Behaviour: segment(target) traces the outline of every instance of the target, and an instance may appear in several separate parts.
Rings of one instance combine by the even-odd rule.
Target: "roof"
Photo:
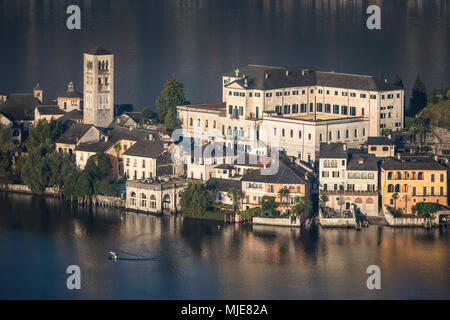
[[[141,112],[125,112],[124,114],[128,116],[136,122],[138,123],[142,118],[142,116]]]
[[[174,175],[175,174],[174,167],[173,165],[165,165],[161,166],[157,166],[156,170],[156,174],[158,177],[169,176]]]
[[[344,143],[320,143],[319,159],[320,158],[330,158],[334,159],[339,158],[347,158],[348,156],[346,149],[345,151]]]
[[[240,180],[221,179],[217,178],[211,178],[206,182],[206,186],[215,190],[216,191],[228,191],[232,188],[237,188],[235,189],[241,190],[242,188],[242,184]]]
[[[5,101],[0,102],[0,111],[4,114],[9,116],[16,121],[29,121],[34,120],[34,110],[36,105],[40,104],[39,100],[35,98],[33,94],[10,94]]]
[[[219,103],[200,104],[198,104],[182,105],[181,107],[193,108],[194,109],[213,110],[220,111],[225,110],[226,106],[226,103],[222,102],[217,102]]]
[[[93,55],[110,55],[113,53],[98,45],[91,49],[85,52],[85,53]]]
[[[392,158],[385,159],[381,164],[381,168],[385,170],[447,170],[447,167],[440,164],[432,159],[424,157],[410,157],[399,160]]]
[[[267,90],[282,88],[309,86],[321,86],[350,89],[374,91],[401,90],[402,88],[380,80],[372,76],[349,74],[311,70],[303,68],[290,68],[256,65],[248,65],[237,69],[239,80],[231,81],[227,86],[236,83],[243,87],[248,89]],[[236,70],[225,74],[225,76],[236,77]]]
[[[123,154],[127,156],[133,156],[149,158],[156,158],[164,151],[164,147],[163,143],[158,140],[146,140],[142,141],[139,141],[131,146],[128,150],[126,150]]]
[[[80,98],[80,100],[83,96],[83,94],[75,90],[69,90],[64,93],[58,96],[58,98]]]
[[[147,140],[149,137],[149,135],[153,135],[155,138],[159,136],[153,131],[145,129],[129,127],[114,126],[113,128],[109,128],[106,130],[110,140],[118,141],[121,140],[127,140],[136,141]]]
[[[39,105],[36,107],[40,115],[64,115],[65,113],[64,111],[60,109],[57,105]]]
[[[60,138],[55,141],[58,143],[71,144],[75,144],[79,141],[78,140],[82,138],[93,125],[91,124],[77,123],[73,123],[67,130]]]
[[[394,145],[394,144],[390,138],[380,136],[378,137],[368,137],[367,140],[366,144],[369,145]]]
[[[297,170],[291,169],[290,164],[287,164],[283,161],[279,161],[279,168],[277,173],[272,175],[261,175],[261,169],[252,170],[249,172],[243,175],[242,181],[259,182],[277,184],[304,184],[306,183],[299,175]]]
[[[223,163],[225,164],[221,164],[215,167],[217,169],[221,169],[232,170],[237,168],[232,165],[228,164]]]
[[[102,142],[94,143],[84,143],[79,145],[75,147],[75,150],[79,151],[92,152],[96,152],[94,153],[101,152],[101,153],[105,152],[111,147],[112,143],[109,141],[100,141]]]
[[[362,171],[378,171],[378,167],[377,162],[375,155],[371,154],[355,153],[356,154],[352,154],[352,156],[348,163],[347,168],[347,170]]]

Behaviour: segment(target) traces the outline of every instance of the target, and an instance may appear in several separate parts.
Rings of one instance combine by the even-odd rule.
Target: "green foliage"
[[[176,128],[177,124],[175,115],[173,109],[169,109],[165,117],[164,124],[166,128],[170,131],[172,131]]]
[[[378,78],[379,80],[384,81],[385,81],[386,78],[383,71],[379,71]]]
[[[435,203],[425,202],[419,202],[412,207],[413,212],[419,215],[420,217],[429,218],[434,214],[440,210],[440,209],[439,205]]]
[[[308,197],[303,197],[299,199],[298,200],[296,206],[295,206],[293,211],[298,215],[304,214],[309,218],[311,217],[313,205],[311,199]]]
[[[285,186],[284,188],[280,189],[278,193],[279,193],[280,199],[282,203],[286,203],[287,202],[287,198],[286,198],[289,193],[289,191]]]
[[[168,80],[167,79],[165,86],[157,100],[156,103],[158,114],[158,118],[160,122],[165,122],[168,111],[172,110],[173,114],[176,115],[176,106],[181,105],[185,103],[185,95],[183,91],[183,83],[176,81],[175,76]]]
[[[103,153],[97,153],[91,156],[87,161],[84,170],[91,176],[92,180],[101,180],[105,178],[110,174],[111,168],[110,159],[108,155]]]
[[[253,208],[242,211],[241,216],[243,218],[250,218],[252,217],[261,215],[262,211],[261,208],[257,207],[255,208]]]
[[[49,123],[46,119],[42,119],[37,122],[35,127],[30,129],[29,135],[25,143],[28,150],[37,147],[42,144],[54,145],[56,139],[60,137],[61,133],[61,129],[60,129],[58,124],[53,118]]]
[[[201,216],[205,214],[207,210],[213,206],[215,200],[215,196],[213,191],[207,190],[203,184],[197,183],[191,183],[181,192],[180,199],[180,205],[183,211],[188,214],[194,216]]]
[[[419,76],[417,76],[414,83],[412,91],[412,95],[410,99],[410,102],[409,115],[414,116],[422,110],[427,104],[427,97],[426,88],[424,84],[421,80]]]
[[[275,211],[278,206],[275,197],[271,196],[263,196],[260,203],[262,207],[262,211],[266,214],[267,214],[271,215],[275,213]]]
[[[116,195],[117,191],[117,190],[113,184],[111,183],[106,179],[101,179],[103,180],[95,180],[94,183],[94,194],[107,195],[113,196]]]
[[[329,200],[329,198],[327,194],[325,193],[321,193],[320,198],[320,200],[325,207],[326,205],[326,204]]]
[[[152,120],[156,119],[157,115],[148,105],[141,110],[141,114],[143,119],[145,123],[149,123]]]
[[[11,158],[13,149],[13,145],[10,140],[11,140],[11,136],[10,131],[1,125],[0,126],[0,182],[4,182],[8,181],[11,175],[11,164],[12,166]]]
[[[242,191],[239,189],[232,187],[228,192],[227,194],[230,199],[231,199],[233,203],[233,207],[235,210],[239,210],[240,202],[243,197],[244,196]]]

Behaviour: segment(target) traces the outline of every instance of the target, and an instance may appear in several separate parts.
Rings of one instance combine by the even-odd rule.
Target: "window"
[[[300,111],[301,113],[305,113],[306,111],[306,104],[302,103],[301,106],[301,110]]]
[[[364,108],[362,108],[361,111],[361,115],[364,116],[365,112]]]
[[[370,95],[370,99],[376,99],[376,95]]]
[[[357,129],[354,129],[354,138],[357,138],[358,136],[358,134]]]
[[[341,114],[346,115],[348,114],[348,109],[347,111],[348,107],[344,105],[342,106],[341,107]]]
[[[290,133],[290,137],[293,138],[293,134],[294,136],[293,131],[291,128]]]
[[[341,136],[340,131],[339,129],[337,132],[337,139],[340,140]]]
[[[339,114],[339,105],[333,105],[333,114]]]
[[[362,136],[365,136],[366,134],[365,128],[363,128],[362,131]]]
[[[284,108],[284,114],[290,114],[290,105],[285,105]]]
[[[349,137],[349,131],[347,128],[345,135],[346,139],[350,138]]]
[[[269,184],[269,192],[272,193],[274,192],[274,186],[271,184]]]
[[[285,130],[286,129],[282,128],[282,137],[286,136],[285,135]]]
[[[302,137],[302,131],[300,130],[299,129],[298,134],[299,139],[303,138]]]
[[[231,114],[233,114],[233,106],[231,105],[229,105],[228,109],[228,113]]]
[[[424,196],[427,195],[427,188],[425,187],[423,187],[423,194]]]
[[[313,103],[310,103],[310,112],[313,112]]]
[[[292,107],[292,113],[298,113],[298,104],[293,104]]]
[[[323,136],[321,132],[319,135],[319,141],[322,141],[323,140]]]
[[[366,98],[366,94],[360,94],[360,98]]]
[[[325,104],[325,113],[330,113],[331,111],[331,105],[329,104]]]
[[[243,115],[243,108],[241,105],[239,108],[239,115]]]
[[[440,195],[443,196],[444,194],[444,187],[441,186],[440,189]]]
[[[431,174],[431,182],[435,182],[435,175],[433,174]]]
[[[342,96],[348,96],[348,93],[343,91],[342,94]]]
[[[276,136],[277,134],[277,128],[274,128],[273,131],[273,135]]]
[[[308,140],[311,140],[311,134],[309,132],[308,136]]]
[[[444,174],[440,174],[440,182],[444,182]]]
[[[292,95],[298,95],[299,91],[298,90],[294,90],[292,93]]]
[[[322,105],[322,103],[317,103],[317,107],[316,108],[317,112],[323,112]]]
[[[356,93],[352,92],[350,93],[350,97],[356,97]]]
[[[333,132],[329,131],[329,140],[332,140],[332,133]]]
[[[352,116],[356,116],[356,108],[351,106],[350,109],[350,115]]]
[[[260,93],[256,92],[255,91],[255,95],[254,93],[255,97],[260,97]]]
[[[335,91],[335,96],[339,95],[338,94],[338,91]]]
[[[272,97],[272,93],[266,93],[266,97]]]

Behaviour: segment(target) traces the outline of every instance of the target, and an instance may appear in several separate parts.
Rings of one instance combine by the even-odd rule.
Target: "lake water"
[[[15,194],[0,193],[0,299],[222,299],[418,299],[450,299],[450,235],[448,229],[393,229],[376,225],[360,231],[315,228],[309,232],[280,227],[241,225],[225,225],[216,222],[167,217],[157,217],[111,209],[100,209],[93,211],[71,209],[69,205],[61,205],[57,199]],[[77,264],[81,269],[81,290],[68,290],[66,286],[66,267]],[[368,265],[378,265],[381,269],[381,290],[368,290],[366,286]],[[125,260],[109,261],[107,255],[112,249],[118,251]]]
[[[82,92],[82,52],[98,44],[102,45],[115,53],[115,103],[132,103],[137,111],[146,105],[153,106],[166,80],[174,74],[184,83],[187,98],[191,103],[221,101],[221,74],[250,63],[291,67],[299,66],[339,72],[375,75],[382,69],[392,81],[395,71],[400,73],[409,92],[416,75],[420,74],[429,90],[450,81],[450,0],[345,0],[286,0],[282,1],[256,0],[67,0],[0,0],[0,38],[3,46],[0,52],[0,93],[29,92],[36,82],[40,83],[48,100],[65,91],[71,79]],[[380,5],[382,12],[382,30],[370,31],[366,28],[366,8],[373,3]],[[69,31],[66,27],[66,7],[77,3],[82,9],[81,31]]]

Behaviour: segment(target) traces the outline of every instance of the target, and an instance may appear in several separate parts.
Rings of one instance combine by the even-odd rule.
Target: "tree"
[[[298,215],[300,215],[304,213],[308,218],[310,218],[312,211],[312,202],[310,198],[308,197],[303,197],[296,199],[296,201],[297,203],[293,211]]]
[[[399,197],[399,194],[396,192],[391,195],[393,196],[391,196],[394,201],[394,210],[397,210],[396,205],[396,203]]]
[[[110,174],[111,168],[110,160],[108,155],[103,153],[97,153],[91,156],[87,161],[84,170],[91,176],[92,180],[97,180],[95,179],[101,180],[105,178]]]
[[[398,73],[395,73],[394,78],[393,84],[402,88],[404,87],[404,86],[403,82]]]
[[[172,109],[169,109],[166,115],[164,123],[165,127],[170,131],[173,131],[176,127],[176,118],[174,113]]]
[[[120,152],[122,148],[120,142],[117,142],[113,147],[113,148],[116,153],[116,167],[117,177],[119,177],[119,162]]]
[[[272,214],[274,213],[276,208],[279,205],[277,205],[275,197],[271,196],[263,196],[261,199],[260,204],[262,205],[262,209],[265,214]]]
[[[57,122],[53,118],[49,123],[46,119],[42,119],[37,122],[34,128],[31,128],[27,139],[25,144],[28,150],[29,150],[42,144],[48,144],[53,146],[57,138],[59,138],[61,134],[61,130]]]
[[[240,201],[241,201],[243,197],[243,193],[241,190],[234,187],[230,188],[227,194],[230,199],[232,200],[234,209],[239,212],[240,205]]]
[[[412,95],[410,99],[410,103],[409,114],[412,116],[414,116],[420,112],[427,104],[427,97],[426,88],[424,84],[421,80],[419,76],[417,76],[414,82],[413,88],[412,91]]]
[[[114,185],[110,183],[107,179],[104,179],[100,180],[95,180],[94,185],[94,194],[106,195],[110,195],[112,196],[116,195],[117,191]]]
[[[11,173],[11,167],[12,165],[11,156],[13,149],[13,145],[11,142],[11,135],[9,130],[8,130],[0,124],[0,180],[6,181],[10,179]]]
[[[435,203],[425,202],[420,202],[418,203],[412,207],[413,212],[418,214],[419,216],[424,218],[426,220],[430,220],[433,215],[440,210],[440,209],[439,205]]]
[[[384,82],[386,79],[386,78],[383,71],[379,71],[378,78],[380,80]]]
[[[141,114],[143,119],[145,123],[149,123],[151,120],[155,119],[157,115],[156,114],[148,105],[141,110]]]
[[[280,189],[278,193],[279,193],[280,199],[280,200],[282,203],[286,203],[287,201],[287,195],[289,194],[289,190],[285,187],[281,189]]]
[[[37,147],[32,148],[29,152],[26,160],[23,166],[21,174],[22,179],[32,192],[40,194],[44,191],[46,186],[48,186],[49,180],[51,173],[51,169],[49,165],[49,160],[47,155],[53,151],[54,151],[51,145],[46,144],[42,144]]]
[[[321,203],[322,201],[323,206],[326,206],[326,204],[329,200],[329,198],[327,194],[328,193],[323,192],[322,194],[321,192],[320,199]]]
[[[206,189],[205,185],[198,183],[191,183],[180,193],[180,205],[182,210],[187,213],[192,215],[199,216],[203,215],[214,204],[215,198],[214,192]]]
[[[165,122],[166,116],[168,111],[172,110],[173,114],[176,114],[176,106],[181,105],[185,103],[185,95],[183,91],[183,83],[176,81],[175,75],[172,78],[166,81],[165,86],[157,100],[156,103],[158,114],[158,118],[160,122]]]

